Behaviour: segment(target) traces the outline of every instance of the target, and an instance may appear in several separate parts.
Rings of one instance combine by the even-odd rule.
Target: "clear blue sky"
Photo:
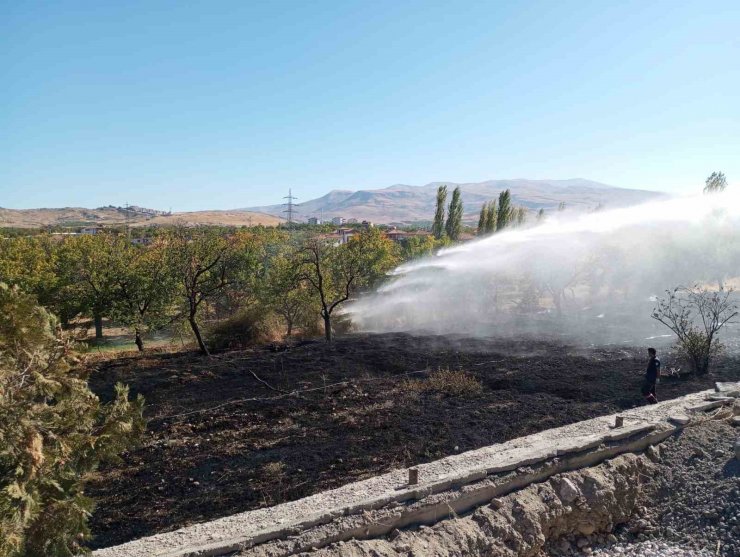
[[[0,0],[0,206],[15,208],[131,204],[174,210],[241,207],[280,202],[290,186],[303,201],[335,188],[376,188],[401,183],[420,185],[434,180],[471,181],[498,178],[587,178],[621,186],[684,192],[700,189],[711,170],[724,170],[731,185],[740,186],[740,2],[632,1],[542,2],[317,1],[271,2],[27,2]]]

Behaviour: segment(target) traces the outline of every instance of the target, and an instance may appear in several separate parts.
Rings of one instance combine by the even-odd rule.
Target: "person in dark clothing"
[[[648,348],[649,359],[645,376],[645,380],[642,387],[642,393],[649,404],[655,404],[658,402],[656,394],[656,383],[659,381],[661,361],[656,356],[656,349],[651,347],[652,348]]]

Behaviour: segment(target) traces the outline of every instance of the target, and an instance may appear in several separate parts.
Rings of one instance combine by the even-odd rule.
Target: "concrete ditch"
[[[640,484],[632,477],[650,464],[648,459],[634,455],[664,440],[691,422],[693,417],[734,403],[740,384],[697,393],[651,406],[638,408],[615,415],[599,417],[450,457],[418,466],[418,485],[408,485],[408,469],[399,470],[289,503],[239,514],[97,551],[93,554],[100,557],[179,556],[209,556],[234,554],[272,557],[294,555],[310,551],[333,551],[329,544],[344,543],[342,554],[348,555],[353,543],[357,552],[371,549],[350,540],[370,540],[375,545],[391,544],[396,533],[405,528],[436,524],[448,518],[467,514],[480,515],[480,507],[514,492],[522,496],[529,490],[551,489],[559,498],[563,475],[575,470],[588,469],[606,461],[602,466],[615,466],[624,482],[617,485],[603,483],[598,498],[584,502],[591,515],[598,516],[601,508],[612,520],[618,520],[622,512],[607,501],[630,501],[629,486]],[[530,521],[550,525],[534,536],[547,538],[560,528],[570,528],[581,519],[570,503],[568,509],[550,522],[541,516]],[[471,534],[471,542],[485,548],[496,541],[517,539],[489,524],[480,536]],[[376,555],[396,555],[395,549],[388,545],[373,550]],[[511,555],[528,555],[528,550],[511,546]],[[557,513],[554,506],[544,514],[553,518]],[[617,417],[623,418],[624,425],[615,428]],[[599,523],[583,527],[603,528],[607,525]],[[569,480],[575,486],[579,476]],[[527,547],[540,545],[526,542]]]

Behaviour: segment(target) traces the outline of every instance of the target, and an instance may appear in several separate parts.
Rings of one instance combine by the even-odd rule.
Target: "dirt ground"
[[[639,392],[645,361],[643,350],[609,347],[585,350],[544,341],[479,340],[389,334],[344,336],[331,346],[312,341],[284,350],[279,346],[217,355],[209,359],[190,353],[136,355],[100,362],[91,378],[92,389],[108,400],[118,380],[130,385],[132,393],[145,395],[149,430],[142,447],[125,455],[121,463],[101,468],[86,490],[99,503],[91,522],[94,548],[118,544],[136,538],[239,512],[292,500],[391,470],[642,404]],[[711,378],[664,379],[658,387],[658,398],[671,398],[712,386],[715,380],[740,380],[740,359],[728,358],[718,363]],[[435,381],[435,388],[418,388],[435,369],[464,370],[481,382],[480,392],[446,390]]]

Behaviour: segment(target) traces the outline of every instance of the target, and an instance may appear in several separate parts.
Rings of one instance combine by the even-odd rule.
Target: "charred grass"
[[[585,351],[561,344],[528,340],[472,340],[390,334],[345,336],[329,347],[322,342],[308,342],[286,349],[271,347],[220,354],[208,359],[193,353],[148,354],[98,361],[91,377],[92,388],[105,400],[111,397],[116,380],[129,384],[132,393],[145,395],[148,431],[142,447],[124,455],[122,462],[101,468],[86,491],[99,502],[92,520],[93,547],[102,547],[234,513],[296,499],[396,468],[411,465],[641,404],[640,391],[644,361],[642,350],[607,348]],[[740,367],[735,359],[722,360],[711,377],[665,380],[659,386],[659,397],[665,399],[710,387],[715,380],[740,379]]]

